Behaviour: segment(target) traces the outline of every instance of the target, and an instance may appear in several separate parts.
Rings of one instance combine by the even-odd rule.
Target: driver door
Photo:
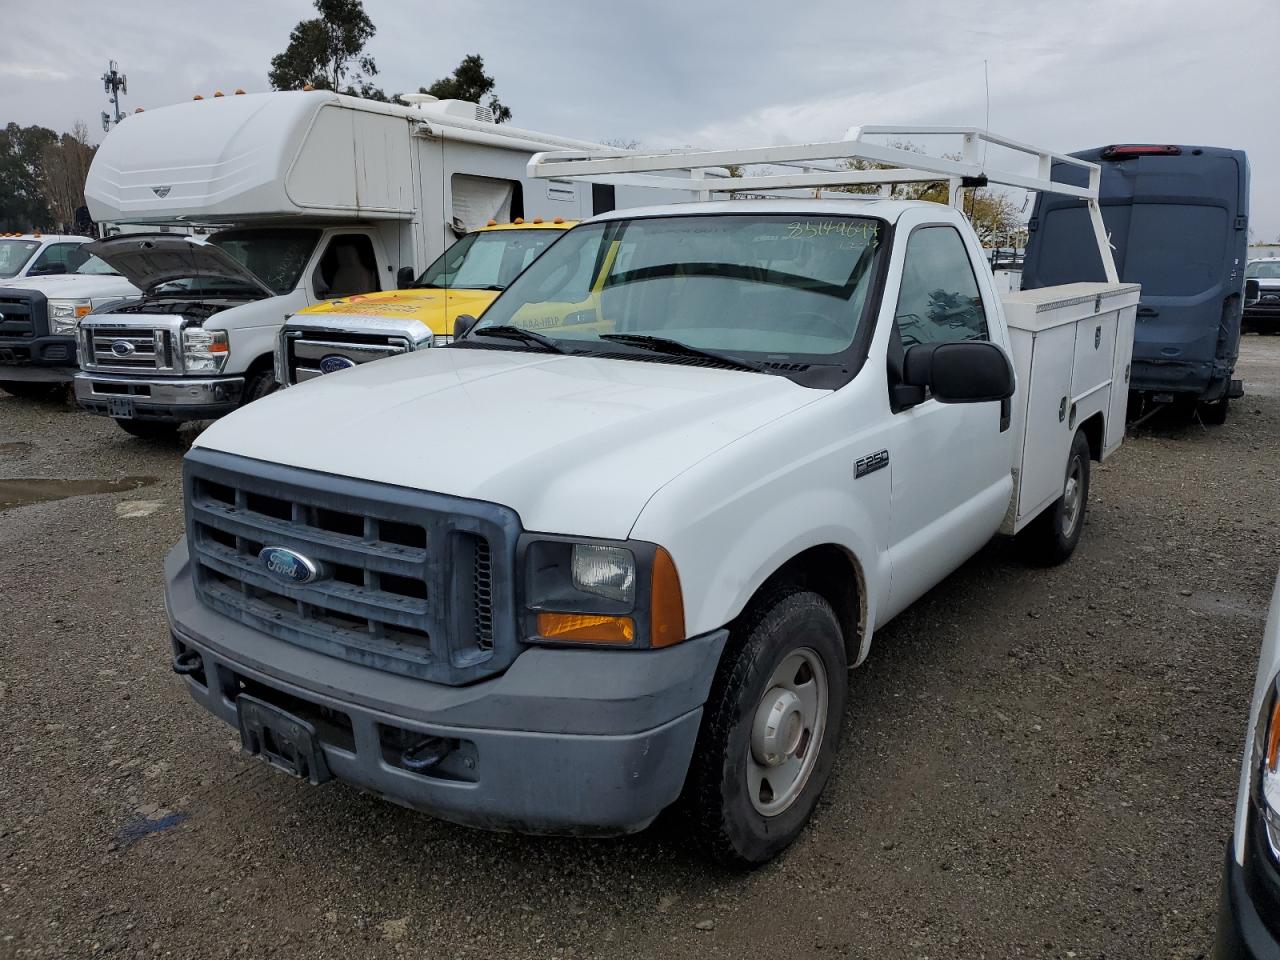
[[[904,608],[977,551],[999,526],[1011,496],[1012,433],[1003,422],[1000,402],[944,404],[930,397],[891,413],[891,506],[889,547],[891,567],[889,617]],[[953,224],[925,224],[914,227],[908,238],[889,349],[891,390],[905,350],[916,344],[968,340],[992,340],[987,304],[994,292],[981,290],[969,245]],[[1001,331],[997,344],[1009,351]]]

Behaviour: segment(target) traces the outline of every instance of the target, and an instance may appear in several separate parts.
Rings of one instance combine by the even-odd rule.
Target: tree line
[[[84,183],[96,148],[88,142],[88,129],[83,123],[77,123],[69,133],[58,133],[46,127],[35,125],[24,127],[10,121],[0,132],[0,230],[36,230],[77,232],[77,213],[84,204]]]

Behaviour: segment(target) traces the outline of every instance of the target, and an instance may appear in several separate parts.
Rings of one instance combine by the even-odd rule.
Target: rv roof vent
[[[412,107],[436,101],[439,99],[433,95],[422,93],[414,93],[412,94],[400,94],[399,98],[402,102]]]
[[[418,109],[427,113],[477,121],[489,123],[493,123],[493,114],[490,109],[469,101],[452,99],[429,102],[419,102],[415,104]]]

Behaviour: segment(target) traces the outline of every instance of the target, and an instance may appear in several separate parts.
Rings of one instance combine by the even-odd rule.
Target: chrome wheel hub
[[[747,759],[747,787],[753,806],[763,816],[776,816],[789,808],[804,789],[819,756],[827,720],[828,684],[825,669],[818,654],[810,648],[801,648],[788,654],[774,671],[754,713]]]
[[[1064,536],[1070,537],[1075,529],[1081,510],[1083,489],[1082,480],[1082,466],[1081,461],[1077,458],[1072,460],[1065,484],[1063,497],[1062,530]]]

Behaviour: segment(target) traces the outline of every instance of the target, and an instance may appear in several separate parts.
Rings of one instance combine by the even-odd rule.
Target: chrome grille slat
[[[300,383],[324,374],[319,365],[325,357],[336,355],[345,357],[357,364],[370,362],[409,352],[413,347],[407,339],[393,334],[355,334],[346,339],[340,332],[292,331],[285,338],[286,362],[289,383]]]

